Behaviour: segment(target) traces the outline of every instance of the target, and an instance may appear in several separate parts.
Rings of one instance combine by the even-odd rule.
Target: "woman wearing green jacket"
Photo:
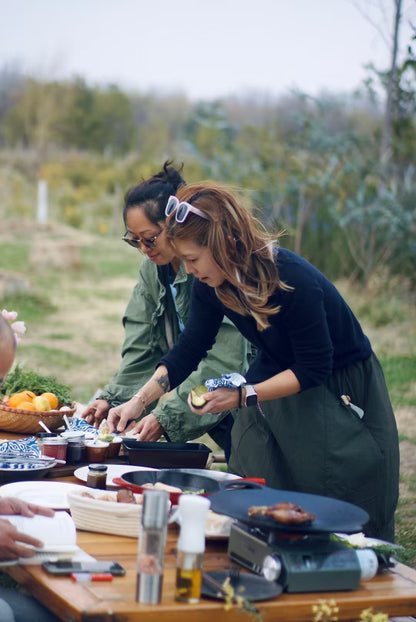
[[[179,172],[167,162],[162,171],[130,190],[126,195],[123,217],[126,228],[124,240],[142,252],[145,256],[140,266],[138,280],[126,309],[123,319],[125,334],[120,368],[96,400],[87,407],[82,416],[91,423],[97,424],[106,417],[110,408],[129,400],[152,375],[159,360],[176,342],[187,319],[190,305],[193,276],[188,275],[166,238],[164,228],[166,200],[185,182]],[[171,441],[181,442],[194,439],[208,432],[221,447],[226,448],[226,432],[230,424],[230,411],[202,417],[193,413],[188,406],[187,397],[192,387],[204,383],[207,378],[218,377],[225,373],[238,371],[243,374],[248,369],[250,346],[227,318],[222,325],[214,346],[193,374],[164,400],[150,405],[147,410],[150,414],[144,415],[134,427],[141,441],[155,441],[164,434]]]

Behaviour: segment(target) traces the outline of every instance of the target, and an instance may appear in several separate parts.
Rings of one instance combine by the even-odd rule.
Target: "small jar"
[[[77,464],[86,461],[86,451],[84,437],[81,438],[68,438],[67,453],[67,463],[72,464]]]
[[[40,452],[43,453],[43,445],[44,441],[50,438],[59,436],[55,433],[51,432],[40,432],[36,434],[36,436],[37,444]]]
[[[96,488],[106,490],[107,469],[107,465],[99,464],[90,464],[88,469],[87,480],[87,486],[92,488]]]
[[[86,461],[90,463],[96,463],[106,460],[109,443],[102,441],[97,440],[93,441],[85,441],[86,455]]]
[[[42,453],[47,456],[55,458],[55,459],[64,461],[66,460],[67,446],[67,440],[61,437],[58,436],[54,437],[48,437],[44,438],[43,442],[43,446]]]

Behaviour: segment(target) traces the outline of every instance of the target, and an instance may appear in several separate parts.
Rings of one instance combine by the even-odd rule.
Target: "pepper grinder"
[[[178,521],[180,525],[180,535],[178,540],[175,598],[178,602],[197,603],[201,596],[202,573],[203,557],[205,549],[205,536],[206,518],[211,502],[206,498],[198,495],[183,494],[179,497],[178,512]]]
[[[145,604],[157,604],[161,601],[166,537],[169,506],[169,494],[164,491],[147,490],[143,493],[142,526],[141,533],[139,537],[136,592],[136,601]]]

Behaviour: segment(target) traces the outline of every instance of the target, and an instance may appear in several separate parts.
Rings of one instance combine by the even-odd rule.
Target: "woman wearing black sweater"
[[[196,277],[189,319],[178,343],[161,361],[154,375],[129,402],[110,411],[109,422],[121,429],[157,396],[176,386],[191,373],[212,345],[224,315],[231,319],[244,336],[257,347],[258,355],[247,374],[247,384],[241,389],[220,388],[206,394],[206,404],[195,413],[216,413],[231,408],[242,407],[233,425],[230,470],[243,476],[265,477],[268,486],[335,497],[362,506],[371,517],[364,531],[369,535],[393,541],[394,537],[394,514],[398,497],[399,457],[397,428],[382,370],[369,342],[353,313],[332,283],[312,265],[297,255],[278,246],[259,223],[226,188],[213,184],[202,183],[183,187],[168,203],[167,233],[188,271]]]

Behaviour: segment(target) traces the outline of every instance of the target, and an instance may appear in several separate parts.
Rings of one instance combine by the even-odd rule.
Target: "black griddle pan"
[[[336,532],[351,533],[360,532],[369,519],[367,512],[356,505],[329,497],[293,491],[278,490],[264,486],[257,485],[255,489],[241,489],[228,488],[210,495],[211,505],[211,510],[218,513],[227,515],[253,527],[263,528],[270,531],[281,531],[299,533],[323,533]],[[307,511],[315,514],[315,521],[298,525],[288,525],[280,523],[269,517],[261,516],[248,516],[248,510],[250,506],[267,506],[284,502],[289,502],[297,504]]]

